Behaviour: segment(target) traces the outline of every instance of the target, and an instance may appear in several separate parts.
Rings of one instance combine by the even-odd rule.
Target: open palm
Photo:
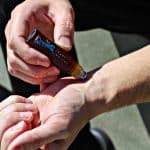
[[[9,146],[8,150],[12,150],[16,147],[20,146],[27,150],[31,149],[33,150],[45,145],[45,149],[52,149],[50,150],[57,149],[62,150],[67,148],[71,143],[77,135],[82,127],[86,124],[88,120],[88,116],[87,112],[85,105],[86,105],[83,92],[84,88],[84,84],[80,83],[74,83],[78,81],[72,79],[61,79],[59,80],[53,84],[48,86],[43,92],[30,97],[30,98],[37,106],[39,110],[40,114],[40,125],[37,127],[24,133],[16,138]]]

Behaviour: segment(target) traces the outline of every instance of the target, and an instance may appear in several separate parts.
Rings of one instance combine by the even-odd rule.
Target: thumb
[[[58,140],[62,140],[66,138],[67,137],[67,133],[61,132],[63,131],[58,129],[60,128],[57,128],[56,124],[54,124],[50,122],[50,123],[42,125],[31,130],[27,131],[23,133],[15,139],[14,139],[10,145],[9,145],[7,150],[26,150],[33,149],[31,150],[37,149],[46,144],[51,143]]]
[[[59,10],[59,14],[56,14],[55,22],[54,33],[54,39],[55,43],[61,47],[66,50],[70,50],[72,46],[73,42],[74,32],[74,12],[72,8],[67,8],[69,9],[63,9],[63,11],[61,11],[61,15]]]

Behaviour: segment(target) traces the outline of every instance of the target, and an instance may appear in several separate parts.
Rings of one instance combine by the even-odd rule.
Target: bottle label
[[[52,42],[51,44],[48,40],[46,41],[42,40],[41,38],[37,38],[36,40],[35,38],[35,42],[34,40],[35,44],[36,44],[47,49],[51,52],[54,52],[56,48],[56,47]]]

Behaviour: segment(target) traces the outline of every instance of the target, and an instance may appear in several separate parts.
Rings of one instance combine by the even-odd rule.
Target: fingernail
[[[12,131],[13,131],[16,130],[14,131],[19,130],[23,128],[25,123],[23,122],[25,121],[22,121],[18,123],[18,124],[13,127],[12,126]]]
[[[20,115],[21,119],[26,120],[30,120],[33,116],[31,112],[20,112]]]
[[[65,36],[61,36],[59,39],[59,45],[63,47],[70,48],[72,44],[70,37]]]

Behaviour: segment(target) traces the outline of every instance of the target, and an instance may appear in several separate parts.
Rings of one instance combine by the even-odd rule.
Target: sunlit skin
[[[9,73],[16,77],[21,79],[32,84],[50,83],[56,80],[60,72],[59,69],[52,65],[49,59],[45,55],[30,47],[26,42],[27,37],[35,27],[39,29],[44,35],[61,47],[66,51],[69,51],[72,47],[74,31],[74,12],[69,0],[39,0],[34,1],[32,0],[26,0],[15,8],[11,13],[11,17],[6,27],[5,33],[7,41],[7,59],[8,69]],[[29,11],[23,11],[27,9]]]
[[[148,102],[150,101],[150,65],[149,67],[150,61],[150,47],[148,46],[124,57],[115,60],[105,65],[100,69],[87,81],[82,83],[72,78],[66,78],[57,80],[55,83],[49,85],[43,86],[43,91],[28,98],[37,106],[39,111],[40,119],[41,124],[37,128],[36,126],[33,130],[29,130],[21,134],[15,139],[11,142],[3,145],[8,148],[8,150],[14,150],[17,146],[17,148],[21,147],[26,150],[31,149],[36,149],[44,145],[46,148],[53,149],[65,150],[71,143],[82,128],[89,120],[98,115],[108,111],[133,104]]]
[[[91,119],[96,116],[108,111],[133,104],[148,102],[150,102],[150,46],[145,47],[135,52],[105,64],[102,68],[97,71],[90,79],[84,82],[80,82],[72,78],[56,79],[60,72],[55,66],[52,66],[48,58],[30,47],[25,43],[25,39],[32,30],[33,26],[37,26],[46,35],[67,51],[71,48],[73,39],[74,29],[74,12],[70,3],[69,0],[33,0],[26,0],[15,8],[8,23],[6,28],[7,50],[8,59],[7,60],[9,73],[27,82],[34,84],[41,84],[41,93],[35,94],[28,98],[34,103],[34,107],[38,108],[38,114],[32,116],[33,118],[28,122],[19,119],[15,122],[19,124],[21,120],[22,128],[17,132],[12,132],[12,128],[15,126],[9,118],[5,118],[1,123],[6,120],[10,123],[10,127],[4,125],[3,132],[0,133],[2,138],[1,141],[1,150],[16,150],[20,149],[29,150],[34,150],[43,146],[44,149],[59,150],[66,150],[69,145],[70,145],[84,125]],[[59,37],[65,37],[62,42]],[[48,85],[43,84],[48,82]],[[11,110],[12,114],[15,111]]]
[[[1,146],[1,150],[6,149],[7,149],[6,145],[9,145],[12,140],[22,133],[30,129],[32,129],[33,125],[39,124],[38,123],[38,108],[32,102],[32,101],[20,96],[14,96],[11,96],[4,100],[0,103],[0,123],[1,121],[0,128],[0,136]]]

